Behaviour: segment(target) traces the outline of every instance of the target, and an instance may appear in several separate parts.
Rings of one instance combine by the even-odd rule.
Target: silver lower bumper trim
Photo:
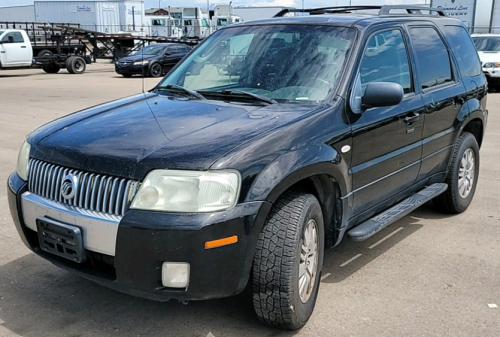
[[[77,226],[81,228],[83,236],[84,247],[89,250],[108,255],[115,256],[116,241],[119,224],[121,217],[86,210],[52,201],[26,191],[21,197],[21,203],[24,222],[28,228],[37,231],[36,218],[45,217],[68,224]]]

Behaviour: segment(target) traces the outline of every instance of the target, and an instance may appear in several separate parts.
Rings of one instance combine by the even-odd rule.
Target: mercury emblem
[[[78,182],[78,178],[72,174],[67,174],[64,178],[61,185],[61,195],[64,199],[68,200],[72,199],[75,195],[77,190]]]

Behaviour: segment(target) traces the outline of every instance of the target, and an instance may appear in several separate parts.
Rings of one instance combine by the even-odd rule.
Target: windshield
[[[0,30],[0,36],[5,32]]]
[[[232,27],[215,32],[159,84],[160,88],[170,84],[182,86],[203,93],[227,90],[242,91],[266,97],[281,102],[316,102],[325,100],[336,87],[355,34],[354,29],[328,26],[308,25],[274,25],[262,26]]]
[[[478,51],[500,52],[500,37],[473,37],[473,40],[475,44]]]
[[[164,46],[150,45],[139,50],[134,54],[137,55],[142,55],[140,54],[147,55],[155,55],[157,56],[162,55],[163,51],[165,50],[166,46]]]

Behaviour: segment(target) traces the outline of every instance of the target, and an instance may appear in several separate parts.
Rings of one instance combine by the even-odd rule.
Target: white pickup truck
[[[86,65],[90,60],[78,55],[58,54],[52,54],[43,56],[33,57],[33,52],[31,43],[26,31],[18,29],[5,29],[0,31],[0,69],[11,69],[28,68],[38,64],[46,73],[56,73],[62,68],[66,68],[69,73],[74,74],[80,74],[86,71]]]

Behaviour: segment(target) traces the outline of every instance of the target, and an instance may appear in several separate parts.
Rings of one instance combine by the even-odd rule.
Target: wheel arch
[[[341,227],[343,211],[342,197],[348,193],[347,164],[333,147],[323,148],[313,148],[309,147],[304,149],[290,152],[280,157],[267,166],[256,178],[247,196],[246,201],[265,200],[272,204],[276,202],[280,196],[288,192],[296,192],[309,193],[315,196],[319,201],[323,214],[325,230],[325,247],[332,247],[337,241],[337,229]]]
[[[302,179],[289,186],[289,187],[280,194],[281,195],[291,192],[307,193],[314,195],[320,204],[323,216],[325,236],[325,248],[333,247],[337,241],[337,228],[339,228],[342,218],[342,209],[341,196],[339,184],[333,177],[325,173],[319,173]]]
[[[464,125],[460,134],[464,132],[468,132],[472,134],[475,138],[479,146],[480,149],[482,147],[481,146],[484,134],[484,127],[483,120],[477,117],[470,120]]]

